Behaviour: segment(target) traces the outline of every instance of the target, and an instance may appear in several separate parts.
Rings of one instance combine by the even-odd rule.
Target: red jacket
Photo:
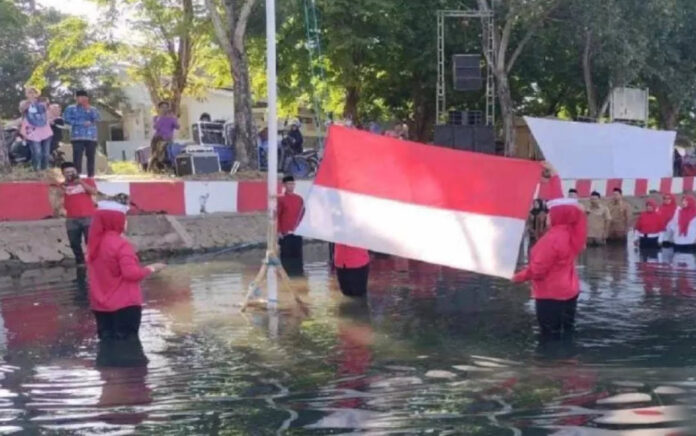
[[[294,231],[298,225],[302,215],[304,204],[302,196],[292,193],[286,193],[286,194],[278,198],[278,207],[277,211],[278,225],[278,233],[285,235]]]
[[[354,269],[363,267],[370,262],[369,254],[367,250],[361,248],[357,248],[341,244],[335,244],[334,255],[334,265],[338,268],[345,268]]]
[[[89,297],[91,309],[97,311],[112,312],[130,306],[142,306],[143,300],[140,282],[151,273],[150,269],[141,266],[132,246],[125,238],[115,232],[109,232],[104,235],[99,248],[99,256],[88,263],[89,287]]]
[[[569,233],[562,227],[558,226],[550,229],[534,246],[531,251],[529,265],[515,276],[515,281],[532,281],[532,298],[537,299],[568,300],[573,298],[579,294],[579,281],[575,267],[575,260],[577,256],[571,248]]]

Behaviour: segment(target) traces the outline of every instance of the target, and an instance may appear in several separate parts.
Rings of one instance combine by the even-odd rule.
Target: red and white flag
[[[324,157],[305,204],[305,213],[296,233],[306,237],[355,246],[394,255],[505,278],[511,278],[516,266],[526,221],[536,188],[541,176],[541,167],[538,163],[449,149],[396,139],[338,126],[330,126]]]

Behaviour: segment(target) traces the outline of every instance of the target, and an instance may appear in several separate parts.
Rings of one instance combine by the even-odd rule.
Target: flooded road
[[[363,304],[342,299],[326,263],[327,251],[322,245],[306,246],[307,278],[294,283],[311,307],[308,315],[288,304],[276,317],[260,312],[240,313],[237,306],[244,298],[246,285],[257,272],[260,251],[234,257],[208,256],[179,260],[170,269],[144,283],[145,300],[141,338],[148,365],[98,368],[94,361],[115,355],[136,357],[141,351],[129,348],[97,349],[94,323],[87,304],[84,280],[72,269],[49,269],[0,278],[0,433],[35,434],[224,434],[228,435],[317,434],[595,435],[696,435],[691,421],[696,390],[696,256],[666,252],[646,257],[622,247],[589,249],[580,260],[581,289],[575,342],[540,344],[535,334],[536,324],[528,288],[463,272],[402,260],[378,259],[372,264],[369,299]]]

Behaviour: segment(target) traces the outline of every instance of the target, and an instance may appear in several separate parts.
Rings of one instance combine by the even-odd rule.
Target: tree
[[[77,89],[86,89],[105,104],[117,105],[122,99],[122,94],[118,89],[118,81],[115,73],[116,49],[99,38],[95,31],[81,17],[56,15],[53,11],[47,11],[38,15],[39,22],[33,25],[34,31],[32,36],[36,49],[35,57],[39,60],[28,82],[43,90],[44,95],[59,103],[66,104],[72,99],[73,92]]]
[[[492,32],[493,46],[493,53],[490,57],[486,54],[488,64],[492,65],[496,81],[496,87],[503,124],[503,134],[505,141],[506,155],[515,155],[515,136],[514,121],[515,109],[510,86],[509,76],[516,62],[529,41],[551,12],[558,4],[558,0],[510,0],[506,2],[498,2],[491,0],[476,0],[480,11],[495,14],[497,23],[494,29],[488,29],[484,27],[483,38],[483,44],[487,44],[488,32]],[[508,56],[516,32],[524,29],[524,33],[517,43],[512,53]],[[498,17],[504,17],[503,21]]]
[[[200,35],[204,34],[203,21],[197,18],[193,0],[95,0],[101,5],[134,11],[135,19],[131,24],[140,40],[136,38],[122,46],[122,53],[130,60],[129,71],[132,77],[143,82],[149,91],[151,101],[156,105],[161,101],[169,101],[173,111],[179,115],[181,99],[188,89],[190,76],[195,60],[195,49]]]
[[[575,44],[581,64],[587,102],[587,116],[593,119],[601,117],[606,111],[613,88],[628,85],[640,79],[648,54],[648,34],[658,11],[654,7],[663,0],[571,0],[567,4],[562,21],[564,27],[577,36]]]
[[[659,6],[660,13],[651,13],[651,25],[648,35],[649,52],[643,74],[645,82],[656,99],[658,124],[662,128],[672,130],[680,127],[680,122],[689,120],[688,114],[694,110],[696,95],[696,84],[693,79],[696,68],[696,54],[693,49],[696,43],[696,34],[693,27],[696,17],[696,3],[686,0],[663,0]]]
[[[234,84],[234,99],[235,135],[237,154],[237,159],[244,168],[256,168],[258,164],[256,157],[256,144],[253,124],[251,88],[248,57],[246,50],[246,42],[247,26],[255,4],[257,0],[223,0],[218,3],[216,0],[205,0],[211,19],[217,40],[227,57]]]
[[[30,50],[26,33],[26,27],[29,20],[11,0],[0,0],[0,42],[0,89],[0,117],[14,118],[18,116],[18,104],[23,94],[23,87],[33,68],[34,61],[30,55]]]

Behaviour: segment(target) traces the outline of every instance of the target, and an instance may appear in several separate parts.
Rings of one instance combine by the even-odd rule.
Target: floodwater
[[[277,316],[254,310],[241,315],[237,305],[244,299],[246,284],[255,276],[262,253],[253,251],[236,257],[202,256],[182,260],[144,284],[146,298],[141,339],[149,364],[126,367],[96,366],[97,352],[128,358],[132,346],[98,351],[93,321],[86,302],[83,279],[72,269],[49,269],[0,278],[0,432],[24,434],[92,434],[257,435],[290,434],[623,435],[696,435],[692,421],[696,384],[696,256],[665,252],[648,259],[624,247],[590,248],[579,262],[583,290],[579,303],[577,336],[573,342],[539,343],[528,287],[414,262],[379,259],[373,262],[369,297],[365,304],[348,302],[340,296],[327,266],[325,246],[306,246],[306,279],[293,281],[308,303],[307,313],[285,299]]]

